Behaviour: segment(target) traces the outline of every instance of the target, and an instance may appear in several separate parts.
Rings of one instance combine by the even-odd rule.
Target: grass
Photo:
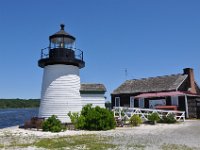
[[[122,149],[128,149],[143,150],[148,146],[144,143],[140,144],[136,142],[137,143],[126,143],[126,144],[123,142],[124,138],[115,139],[114,137],[108,137],[97,135],[77,135],[75,136],[71,136],[55,138],[49,138],[37,139],[33,140],[28,143],[24,143],[21,141],[24,141],[23,138],[12,137],[10,143],[5,145],[4,143],[4,146],[1,142],[0,147],[0,149],[7,148],[7,149],[11,148],[15,148],[19,149],[22,148],[26,148],[30,146],[34,146],[39,148],[52,149],[61,149],[59,150],[66,149],[75,149],[100,150],[104,149],[105,150],[109,150],[113,149],[117,150]],[[159,147],[159,149],[164,150],[198,150],[198,148],[192,147],[186,146],[188,145],[174,144],[163,144],[163,145]],[[117,140],[118,142],[116,143],[113,141]]]
[[[0,144],[0,148],[4,148],[4,145]]]
[[[35,139],[34,141],[27,143],[20,142],[24,140],[20,138],[17,141],[17,138],[15,137],[10,138],[10,143],[5,145],[0,144],[0,149],[3,148],[25,148],[31,146],[35,146],[40,148],[53,149],[67,149],[65,148],[72,149],[86,149],[91,150],[95,149],[96,150],[109,149],[113,149],[117,146],[115,144],[111,144],[111,141],[110,143],[108,142],[112,140],[107,137],[105,137],[94,135],[79,135],[75,136],[72,136],[55,138],[51,138]]]
[[[49,149],[57,149],[64,148],[75,149],[79,148],[93,150],[93,149],[98,150],[107,149],[111,148],[112,149],[116,147],[116,145],[108,143],[109,139],[104,137],[103,139],[102,137],[95,135],[81,135],[79,136],[73,136],[57,138],[50,139],[46,138],[47,139],[42,139],[34,144],[37,148],[38,147]]]

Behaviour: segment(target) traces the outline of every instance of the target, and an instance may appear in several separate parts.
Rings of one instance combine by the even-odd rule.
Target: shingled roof
[[[187,77],[189,75],[183,74],[178,74],[174,75],[170,75],[147,78],[139,79],[128,80],[126,81],[116,89],[114,90],[112,94],[127,94],[142,93],[149,92],[166,91],[171,91],[176,90]]]
[[[104,85],[102,84],[88,83],[82,83],[81,85],[80,92],[106,92],[106,89]]]

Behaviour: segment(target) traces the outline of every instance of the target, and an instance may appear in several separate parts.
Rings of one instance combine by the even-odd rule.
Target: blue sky
[[[59,30],[60,22],[66,25],[66,31],[76,37],[76,47],[82,49],[84,52],[86,67],[81,70],[80,74],[81,78],[81,82],[96,83],[104,83],[108,91],[106,94],[109,101],[111,92],[127,79],[150,77],[171,74],[182,73],[182,69],[188,67],[194,68],[196,81],[200,84],[200,0],[169,0],[165,1],[157,0],[41,0],[20,0],[16,1],[10,0],[0,0],[0,39],[1,43],[0,52],[0,98],[39,98],[40,96],[42,77],[43,70],[37,66],[37,62],[40,57],[40,49],[47,47],[49,43],[48,37]],[[125,67],[128,71],[128,76],[125,75]]]

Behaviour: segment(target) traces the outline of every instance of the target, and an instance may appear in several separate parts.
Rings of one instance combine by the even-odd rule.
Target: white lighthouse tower
[[[85,66],[85,62],[83,60],[83,52],[80,50],[74,47],[75,43],[75,39],[76,38],[64,31],[64,26],[62,23],[60,31],[54,34],[49,37],[49,47],[41,50],[41,58],[38,62],[39,67],[44,68],[42,86],[41,95],[41,99],[39,111],[39,117],[49,118],[52,115],[56,115],[63,123],[70,122],[70,118],[67,116],[68,112],[80,112],[82,108],[82,103],[80,94],[79,89],[80,91],[80,83],[79,70]]]

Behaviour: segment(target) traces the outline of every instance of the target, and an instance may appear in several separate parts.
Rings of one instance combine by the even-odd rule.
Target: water
[[[0,128],[11,127],[9,126],[23,125],[26,120],[30,120],[30,118],[31,118],[38,115],[38,108],[24,108],[20,109],[0,109]]]

